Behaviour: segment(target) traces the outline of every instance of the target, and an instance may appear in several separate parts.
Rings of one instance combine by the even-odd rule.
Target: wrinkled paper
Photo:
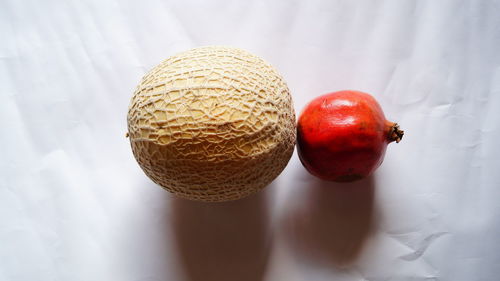
[[[381,281],[430,280],[451,281],[498,280],[500,216],[500,150],[497,143],[500,138],[500,28],[500,1],[121,1],[6,1],[0,1],[0,181],[0,280],[86,280],[223,280],[309,280]],[[194,203],[175,198],[148,180],[135,161],[125,135],[128,102],[140,78],[161,60],[180,51],[202,45],[230,45],[244,48],[268,60],[284,76],[292,93],[297,115],[310,99],[333,90],[354,89],[372,93],[384,109],[387,119],[399,123],[405,134],[401,143],[389,145],[385,160],[374,176],[356,183],[340,185],[319,181],[305,172],[295,153],[283,174],[261,193],[243,200],[219,204]]]

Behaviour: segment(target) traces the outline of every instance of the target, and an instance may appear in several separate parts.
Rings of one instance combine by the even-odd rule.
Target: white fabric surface
[[[500,1],[207,1],[68,1],[2,0],[0,8],[0,281],[91,280],[149,281],[158,280],[250,280],[254,281],[397,280],[500,281],[500,199],[500,111]],[[198,45],[236,45],[263,57],[281,72],[291,89],[297,113],[314,97],[334,90],[355,89],[372,93],[380,102],[389,120],[398,122],[406,133],[401,144],[390,144],[384,163],[372,178],[345,186],[317,181],[306,173],[295,154],[281,176],[263,192],[244,200],[221,204],[202,204],[177,199],[148,180],[135,161],[125,134],[128,103],[138,81],[150,68],[172,54]]]

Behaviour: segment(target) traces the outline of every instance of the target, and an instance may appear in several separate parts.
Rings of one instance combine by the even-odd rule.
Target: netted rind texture
[[[134,156],[145,173],[156,183],[178,196],[194,200],[207,201],[225,201],[239,199],[255,192],[266,186],[282,172],[292,155],[296,138],[295,115],[290,94],[287,85],[275,69],[262,59],[244,50],[227,47],[212,46],[193,49],[168,58],[146,75],[133,95],[128,114],[128,131]]]

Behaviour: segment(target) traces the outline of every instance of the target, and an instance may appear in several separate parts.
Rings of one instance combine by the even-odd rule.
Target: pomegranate
[[[346,90],[327,94],[316,98],[309,103],[298,118],[297,137],[298,155],[305,168],[312,174],[324,180],[343,182],[358,180],[369,175],[380,166],[383,160],[387,145],[393,141],[400,142],[404,132],[400,130],[398,124],[386,120],[383,112],[377,101],[370,94],[351,90]]]

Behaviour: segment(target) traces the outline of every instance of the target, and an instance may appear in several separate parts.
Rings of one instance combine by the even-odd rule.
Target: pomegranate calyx
[[[404,134],[404,131],[399,129],[401,128],[399,126],[397,123],[393,123],[393,124],[391,127],[389,134],[389,141],[391,142],[396,141],[396,143],[399,143],[401,141]]]

